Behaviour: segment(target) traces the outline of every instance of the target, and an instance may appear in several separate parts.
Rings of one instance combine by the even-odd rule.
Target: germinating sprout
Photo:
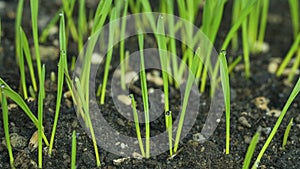
[[[143,157],[147,157],[145,155],[144,147],[143,146],[143,142],[141,136],[140,128],[139,123],[138,116],[136,108],[136,103],[133,95],[132,93],[129,97],[131,98],[131,105],[133,110],[133,114],[135,126],[137,136],[138,140],[141,153]]]
[[[73,40],[76,42],[78,41],[78,33],[72,16],[74,7],[75,5],[75,0],[62,0],[63,9],[65,14],[66,14],[67,20],[67,24],[70,30]]]
[[[259,140],[260,136],[260,131],[257,131],[253,137],[248,147],[248,148],[244,161],[243,165],[243,169],[248,169],[250,165],[251,160],[257,144]]]
[[[224,97],[225,106],[226,118],[226,154],[229,154],[230,148],[230,104],[230,88],[229,75],[226,56],[226,51],[221,51],[219,55],[220,65],[220,69],[221,81]]]
[[[67,55],[66,42],[65,23],[64,19],[64,15],[62,14],[60,21],[60,29],[59,33],[60,47],[60,58],[58,68],[57,90],[56,105],[54,121],[52,131],[49,148],[49,152],[48,150],[49,155],[51,155],[54,142],[54,138],[55,136],[58,119],[60,110],[61,101],[63,89],[64,77],[64,73],[67,68],[65,66],[67,65],[66,60]]]
[[[100,100],[100,104],[104,104],[105,99],[106,87],[108,79],[108,75],[112,57],[113,50],[114,36],[115,30],[115,26],[116,26],[113,21],[116,19],[116,11],[115,7],[114,7],[111,12],[109,27],[109,33],[108,46],[105,67],[103,78],[103,83]]]
[[[16,16],[15,21],[15,45],[16,57],[17,63],[19,58],[21,46],[20,45],[20,40],[19,29],[21,26],[22,19],[23,13],[22,15],[23,11],[24,0],[19,0],[17,8]]]
[[[20,52],[24,52],[27,63],[29,70],[29,74],[30,72],[31,79],[33,90],[34,92],[32,93],[37,92],[37,86],[35,74],[33,65],[32,58],[30,51],[28,40],[28,39],[25,33],[22,28],[21,26],[20,29],[20,40],[22,45],[21,47],[22,51]],[[31,96],[33,96],[36,94],[32,95],[30,92]]]
[[[34,45],[35,53],[36,57],[36,61],[38,73],[39,83],[41,80],[41,62],[39,46],[38,31],[38,12],[39,0],[31,0],[30,3],[31,15],[32,29]]]
[[[1,99],[2,112],[3,124],[4,131],[6,146],[8,151],[10,162],[10,167],[14,169],[14,159],[11,145],[10,140],[9,128],[8,115],[8,108],[6,96],[5,92],[4,92],[1,90],[5,88],[5,85],[0,82],[1,88],[0,87]]]
[[[76,145],[77,147],[76,139],[76,131],[74,130],[72,134],[72,145],[71,160],[71,169],[76,169],[76,153],[77,155],[76,150]]]
[[[42,154],[43,156],[42,138],[43,130],[43,101],[45,97],[44,80],[45,82],[45,65],[43,65],[42,68],[41,80],[40,82],[38,98],[38,167],[41,168],[42,168],[43,162],[42,164],[43,159]]]
[[[257,163],[260,162],[261,158],[263,157],[264,153],[268,147],[276,133],[285,115],[291,104],[298,94],[300,90],[300,78],[299,78],[290,95],[284,106],[280,115],[277,120],[277,121],[274,126],[266,141],[261,150],[255,162],[255,164],[259,164]],[[256,168],[254,164],[253,166]]]
[[[142,95],[143,102],[144,108],[145,126],[146,127],[145,140],[145,149],[146,149],[145,153],[145,157],[148,158],[150,157],[150,121],[149,108],[148,95],[147,82],[145,69],[144,56],[143,49],[144,51],[144,37],[142,32],[140,30],[139,32],[138,39],[140,54],[140,79]]]
[[[21,108],[30,119],[35,125],[37,128],[38,126],[38,120],[27,105],[21,96],[10,88],[0,77],[0,84],[5,85],[5,87],[2,87],[2,91]],[[48,145],[49,147],[49,143],[43,131],[42,136],[44,141],[47,147]]]
[[[286,128],[283,139],[282,147],[284,150],[287,143],[287,140],[292,126],[293,124],[293,118],[292,118]]]

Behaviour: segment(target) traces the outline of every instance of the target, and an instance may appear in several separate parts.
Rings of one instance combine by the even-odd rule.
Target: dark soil
[[[292,28],[289,13],[288,2],[282,0],[270,1],[270,14],[267,29],[266,40],[270,46],[270,50],[266,53],[251,56],[251,79],[245,79],[243,69],[235,69],[231,76],[232,103],[231,128],[231,149],[230,155],[225,155],[225,114],[222,118],[213,135],[203,144],[193,140],[193,135],[201,131],[206,114],[204,109],[200,112],[192,129],[180,145],[181,152],[169,161],[167,152],[149,159],[127,159],[119,165],[113,164],[113,160],[122,158],[100,148],[100,153],[102,168],[202,168],[241,168],[249,144],[248,140],[252,137],[259,128],[264,129],[254,155],[255,158],[264,143],[277,118],[266,115],[266,111],[262,110],[255,106],[254,99],[261,96],[270,99],[269,108],[281,110],[291,91],[291,87],[284,85],[285,77],[278,77],[268,72],[268,65],[274,57],[284,57],[292,42]],[[70,168],[71,146],[71,135],[74,129],[77,133],[77,168],[95,168],[95,160],[92,142],[78,121],[73,106],[68,106],[69,99],[63,98],[55,142],[55,150],[51,158],[44,154],[44,168]],[[260,168],[300,168],[300,148],[299,143],[300,139],[299,130],[300,125],[299,104],[299,98],[296,98],[285,117],[282,124],[262,159]],[[0,77],[6,81],[14,90],[18,91],[20,75],[15,61],[14,34],[14,15],[18,1],[5,1],[7,7],[0,11],[3,30],[0,46]],[[13,151],[17,168],[32,168],[32,161],[37,162],[37,150],[31,152],[27,146],[32,135],[37,130],[28,117],[18,108],[11,108],[9,116],[10,133],[15,133],[26,138],[26,145],[19,148],[14,148]],[[51,70],[56,72],[58,60],[45,62],[47,75],[44,123],[46,135],[49,139],[53,123],[56,95],[56,87],[49,79]],[[101,107],[106,118],[115,128],[119,128],[124,134],[133,135],[136,133],[131,126],[124,126],[112,120],[117,119],[126,122],[117,112],[110,98],[107,94],[107,104]],[[231,5],[231,0],[226,6],[224,19],[217,40],[217,47],[222,43],[230,25]],[[54,14],[59,5],[51,1],[41,1],[40,18],[46,18]],[[25,6],[23,18],[23,25],[25,30],[31,38],[29,1],[25,1]],[[9,168],[9,157],[5,145],[0,143],[0,168]],[[281,148],[283,135],[286,127],[291,118],[294,118],[294,124],[291,131],[285,151]],[[247,127],[239,122],[239,118],[244,116],[251,126]],[[37,101],[28,102],[29,107],[36,113]],[[4,140],[4,130],[0,127],[0,141]],[[229,55],[237,56],[243,52],[235,53],[228,51]],[[162,123],[158,123],[154,128],[164,127]],[[0,125],[3,126],[1,115]],[[207,93],[202,97],[207,98]],[[175,99],[170,102],[176,103]],[[68,55],[69,59],[73,56]],[[75,54],[77,52],[70,50]],[[58,35],[54,38],[58,39]]]

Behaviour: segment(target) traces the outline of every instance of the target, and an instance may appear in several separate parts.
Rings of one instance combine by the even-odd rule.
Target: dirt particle
[[[238,119],[239,123],[243,125],[245,127],[251,128],[251,125],[248,121],[243,115],[242,117],[241,117]]]
[[[279,117],[281,113],[281,111],[276,109],[272,109],[272,110],[267,111],[266,115],[274,117]]]
[[[159,77],[157,73],[147,73],[147,80],[153,83],[158,86],[162,86],[163,84],[163,80],[160,76]]]
[[[262,110],[269,110],[268,105],[268,103],[271,101],[265,97],[261,96],[259,97],[258,97],[254,99],[254,104],[255,102],[256,107]]]
[[[24,148],[26,145],[27,139],[25,137],[18,135],[20,134],[15,133],[11,133],[10,136],[11,145],[13,148],[20,149]]]
[[[132,71],[128,72],[125,74],[125,83],[127,84],[136,82],[139,78],[138,74],[136,73],[138,72]]]
[[[131,105],[131,99],[126,95],[118,95],[117,98],[119,101],[128,106]]]

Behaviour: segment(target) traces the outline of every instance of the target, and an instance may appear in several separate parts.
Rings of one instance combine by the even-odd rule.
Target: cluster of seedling
[[[10,165],[14,169],[14,161],[8,126],[8,112],[7,97],[16,102],[36,126],[38,130],[38,167],[42,169],[42,141],[47,146],[49,155],[52,153],[60,109],[64,83],[65,82],[68,87],[78,111],[78,115],[83,119],[90,131],[96,158],[96,166],[100,166],[100,159],[94,131],[89,114],[89,86],[91,63],[93,52],[97,42],[97,38],[104,26],[106,21],[109,21],[108,47],[107,47],[103,80],[99,87],[97,94],[100,104],[105,104],[105,95],[114,49],[114,44],[119,41],[119,48],[121,76],[121,88],[126,91],[125,76],[127,69],[126,64],[123,62],[128,54],[125,48],[126,17],[129,10],[133,13],[153,12],[148,0],[129,0],[112,2],[112,0],[100,1],[93,17],[87,19],[84,0],[77,1],[79,8],[77,26],[73,18],[73,13],[75,5],[75,0],[62,0],[62,7],[38,37],[38,0],[30,0],[33,39],[36,58],[37,82],[29,46],[28,39],[21,26],[24,0],[19,0],[15,24],[15,35],[16,58],[20,71],[20,77],[21,95],[14,91],[0,78],[0,92],[5,138],[10,160]],[[210,42],[214,45],[222,19],[226,0],[206,0],[204,6],[202,0],[166,0],[160,2],[160,12],[174,15],[175,3],[177,3],[179,17],[195,24],[201,5],[203,5],[202,23],[198,32],[194,32],[192,24],[183,24],[172,19],[164,20],[163,15],[157,18],[151,17],[147,18],[148,23],[153,32],[159,51],[163,83],[164,98],[165,128],[168,133],[169,141],[169,154],[171,158],[177,152],[191,88],[196,78],[200,93],[204,93],[208,75],[210,76],[211,86],[210,93],[212,98],[219,81],[221,81],[224,98],[226,117],[226,145],[225,150],[226,154],[230,154],[230,93],[229,74],[242,59],[240,55],[228,65],[225,51],[231,42],[233,51],[238,49],[238,29],[242,30],[242,41],[246,78],[250,78],[250,53],[260,52],[264,43],[269,1],[252,0],[244,1],[235,0],[233,6],[232,25],[224,41],[216,65],[210,64],[211,45],[197,46],[201,33],[205,34]],[[39,48],[39,44],[46,41],[50,28],[56,25],[59,20],[59,33],[60,55],[57,74],[57,96],[54,121],[49,143],[43,131],[43,100],[46,95],[44,87],[45,75],[45,66],[41,62]],[[142,140],[139,121],[136,109],[136,102],[134,96],[130,94],[137,138],[138,138],[141,155],[146,158],[150,158],[150,132],[148,90],[144,58],[144,41],[146,33],[137,25],[138,34],[137,38],[140,54],[140,84],[142,93],[143,109],[145,120],[145,148]],[[289,0],[293,24],[295,41],[278,71],[276,75],[280,75],[295,53],[297,53],[295,62],[292,67],[292,73],[287,79],[292,80],[299,65],[300,55],[299,8],[298,0]],[[169,87],[180,88],[182,77],[185,72],[185,63],[190,70],[186,83],[183,100],[179,116],[176,137],[172,135],[173,125],[172,111],[169,104]],[[69,75],[69,70],[67,60],[67,52],[68,40],[71,39],[78,44],[78,51],[83,51],[85,38],[89,35],[89,40],[84,53],[76,59],[84,60],[80,76],[72,80]],[[273,129],[254,163],[253,168],[257,167],[263,155],[278,129],[290,105],[300,90],[300,80],[298,80]],[[244,168],[248,168],[260,136],[260,130],[254,136],[249,146],[244,163]],[[30,96],[36,98],[36,92],[38,103],[38,116],[37,119],[24,101]],[[72,153],[71,168],[76,168],[76,131],[72,132]],[[183,34],[186,42],[193,45],[189,46],[183,43],[178,44],[174,36],[179,33]],[[25,67],[25,59],[28,67],[31,80],[31,86],[27,87]],[[286,129],[282,147],[286,145],[287,138],[292,125],[292,119]],[[182,53],[182,63],[177,63],[177,53]],[[72,57],[71,70],[73,70],[76,58]],[[113,22],[118,18],[122,18],[120,23]],[[168,25],[169,38],[167,35],[165,25]],[[162,51],[169,51],[172,55],[168,55]],[[116,39],[115,34],[119,34],[120,39]],[[0,39],[1,37],[1,18],[0,20]],[[88,27],[91,20],[93,25]],[[115,28],[121,26],[120,30]],[[194,53],[193,48],[197,49]]]

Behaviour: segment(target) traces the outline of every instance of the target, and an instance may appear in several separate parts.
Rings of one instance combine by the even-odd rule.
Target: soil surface
[[[197,168],[241,168],[250,140],[258,129],[262,129],[262,134],[254,155],[255,159],[278,118],[268,115],[266,111],[255,105],[255,100],[259,97],[269,100],[267,108],[281,110],[292,89],[285,82],[286,77],[277,77],[268,71],[268,66],[276,58],[283,58],[292,44],[292,29],[287,1],[277,0],[270,2],[270,9],[267,28],[266,39],[270,49],[267,53],[251,55],[251,78],[245,80],[242,61],[233,71],[230,78],[232,96],[231,105],[232,112],[231,117],[231,147],[229,155],[225,155],[225,114],[223,115],[217,128],[212,136],[203,144],[194,139],[195,134],[200,133],[207,114],[207,106],[203,106],[192,129],[180,144],[180,152],[172,159],[168,159],[168,152],[148,159],[127,159],[119,164],[114,164],[113,160],[123,158],[103,150],[100,145],[99,150],[101,161],[101,168],[111,169],[116,168]],[[74,129],[77,133],[77,166],[82,169],[95,168],[95,159],[92,142],[78,121],[76,114],[69,98],[63,98],[55,142],[55,149],[52,156],[48,157],[45,150],[43,165],[45,169],[70,168],[71,150],[71,134]],[[260,164],[260,168],[300,168],[300,136],[299,132],[300,125],[299,98],[298,96],[291,106],[273,140],[265,153]],[[15,61],[14,28],[16,6],[18,1],[0,1],[0,4],[5,3],[5,7],[0,9],[0,14],[3,28],[0,46],[0,77],[8,83],[14,90],[18,91],[20,78],[18,67]],[[9,131],[14,134],[17,143],[13,149],[16,168],[34,168],[37,162],[37,150],[32,150],[29,146],[29,140],[36,129],[28,117],[17,107],[12,107],[9,112]],[[51,61],[44,61],[47,70],[46,83],[46,93],[44,112],[44,124],[46,137],[50,138],[55,110],[56,94],[56,84],[50,81],[50,72],[57,72],[58,58]],[[107,104],[100,107],[105,117],[113,127],[120,130],[124,134],[135,136],[134,124],[129,122],[117,112],[107,91]],[[60,4],[56,1],[41,1],[42,6],[39,11],[41,22],[46,22],[54,15]],[[230,0],[226,6],[224,17],[216,43],[217,49],[223,41],[230,26],[231,10],[232,3]],[[4,143],[4,134],[3,127],[0,127],[0,168],[10,168],[8,153]],[[31,30],[29,1],[25,1],[25,5],[22,25],[28,37],[31,37]],[[281,148],[285,129],[291,118],[294,118],[294,124],[291,129],[290,135],[285,150]],[[152,128],[164,128],[164,122],[162,117],[150,124]],[[67,60],[71,60],[72,55],[76,55],[76,45],[71,43]],[[37,100],[26,102],[35,114],[37,113]],[[49,37],[46,45],[58,47],[53,45],[53,41],[59,37],[57,33]],[[235,53],[228,50],[228,55],[235,57],[243,52],[241,51]],[[207,92],[200,97],[204,99],[201,103],[208,101]],[[174,98],[170,103],[177,104],[176,91],[174,91]],[[3,126],[1,115],[0,120],[0,126]],[[118,65],[116,58],[113,65]],[[89,9],[94,5],[88,5]],[[174,108],[176,117],[176,105]],[[31,82],[28,77],[27,82]]]

